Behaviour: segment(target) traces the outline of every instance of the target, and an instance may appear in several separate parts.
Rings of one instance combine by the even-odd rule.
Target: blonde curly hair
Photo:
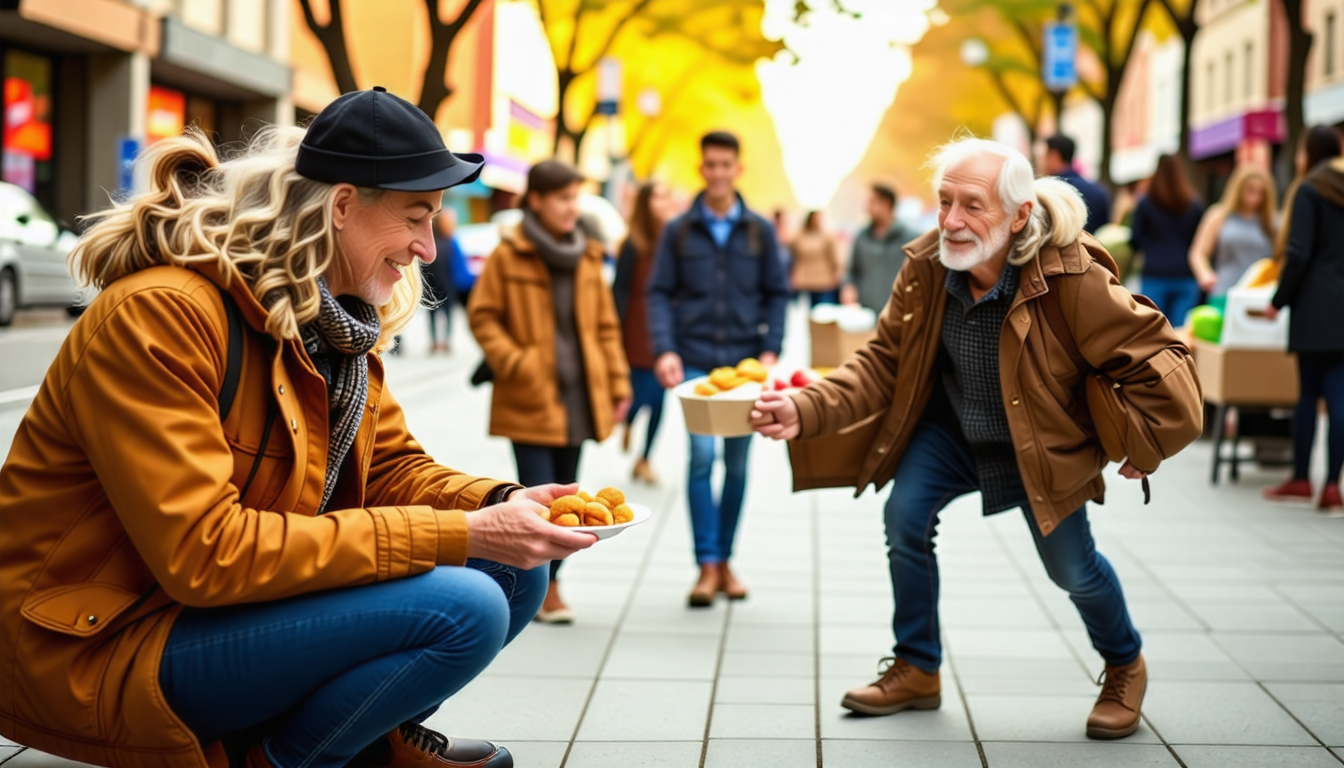
[[[229,283],[241,279],[268,313],[265,330],[276,339],[298,339],[299,329],[319,315],[320,299],[317,278],[327,272],[337,254],[332,217],[335,186],[298,175],[294,163],[305,128],[268,126],[259,131],[242,151],[222,162],[211,140],[193,128],[183,136],[159,140],[136,163],[148,169],[148,190],[84,219],[93,222],[70,255],[71,271],[83,285],[102,289],[126,275],[157,265],[213,264]],[[377,349],[385,349],[412,318],[423,296],[419,268],[406,269],[388,304],[379,308],[382,327]],[[359,189],[365,201],[378,198],[381,190]]]

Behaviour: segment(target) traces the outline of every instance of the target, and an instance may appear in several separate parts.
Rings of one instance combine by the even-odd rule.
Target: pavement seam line
[[[0,765],[9,762],[30,749],[29,747],[19,745],[17,750],[4,759],[0,759]]]
[[[946,651],[949,670],[957,687],[959,697],[967,717],[968,726],[980,760],[982,768],[990,768],[985,751],[974,722],[974,717],[968,702],[967,696],[957,671],[954,652]]]
[[[664,501],[654,533],[650,538],[625,604],[618,616],[591,685],[558,768],[565,768],[585,719],[593,697],[626,619],[630,611],[638,591],[647,573],[656,543],[663,533],[669,516],[666,512],[670,504]]]
[[[709,704],[698,768],[704,768],[706,761],[716,701],[717,691],[726,648],[726,642],[730,626],[733,609],[732,601],[726,601],[723,628],[720,640],[711,687]]]
[[[812,597],[813,607],[812,634],[813,644],[814,732],[816,747],[816,760],[817,768],[823,768],[824,761],[820,702],[820,582],[821,569],[820,554],[820,525],[819,498],[817,494],[813,494],[809,508],[812,537],[811,545],[812,557]]]

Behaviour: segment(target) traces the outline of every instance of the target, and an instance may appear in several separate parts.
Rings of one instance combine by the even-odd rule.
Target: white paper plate
[[[567,530],[591,533],[597,536],[599,540],[609,538],[619,534],[629,528],[647,521],[653,517],[653,511],[647,506],[626,502],[634,514],[634,518],[630,522],[608,526],[581,526],[568,528]]]

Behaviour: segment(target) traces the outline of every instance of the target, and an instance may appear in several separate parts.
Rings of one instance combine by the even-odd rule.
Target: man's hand
[[[1127,460],[1119,470],[1119,474],[1127,479],[1134,480],[1140,480],[1150,474],[1139,470]]]
[[[791,397],[780,392],[763,392],[760,398],[755,404],[751,416],[754,430],[764,436],[778,440],[790,440],[799,436],[801,424],[797,406]]]
[[[630,396],[616,403],[614,410],[614,423],[618,424],[625,421],[628,415],[633,400]]]
[[[513,494],[513,500],[467,514],[468,530],[468,557],[488,560],[527,570],[535,568],[591,546],[598,539],[593,534],[572,531],[545,521],[538,514],[542,507],[535,501],[523,494],[535,491],[568,488],[563,486],[545,486]]]
[[[778,362],[778,356],[775,352],[762,352],[757,359],[766,367],[774,367]]]
[[[858,292],[856,286],[851,284],[847,284],[842,286],[840,293],[840,302],[844,305],[856,305],[858,302]]]
[[[671,389],[684,382],[684,372],[682,360],[676,352],[668,352],[661,355],[655,363],[655,375],[661,386],[665,389]]]

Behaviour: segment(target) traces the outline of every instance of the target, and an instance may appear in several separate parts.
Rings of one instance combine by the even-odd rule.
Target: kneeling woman
[[[266,129],[241,156],[220,164],[209,141],[200,135],[162,140],[149,152],[149,191],[97,216],[73,257],[79,274],[102,291],[70,333],[18,430],[0,476],[0,734],[38,749],[101,766],[223,766],[244,756],[249,768],[442,765],[505,768],[514,762],[503,747],[441,736],[422,725],[440,704],[478,675],[535,614],[546,590],[546,562],[592,544],[593,537],[551,526],[535,514],[565,488],[529,489],[464,474],[436,464],[409,433],[402,410],[386,386],[377,353],[412,316],[420,297],[419,264],[435,258],[432,223],[444,188],[476,178],[480,158],[449,154],[432,122],[412,105],[379,89],[342,96],[307,129]]]

